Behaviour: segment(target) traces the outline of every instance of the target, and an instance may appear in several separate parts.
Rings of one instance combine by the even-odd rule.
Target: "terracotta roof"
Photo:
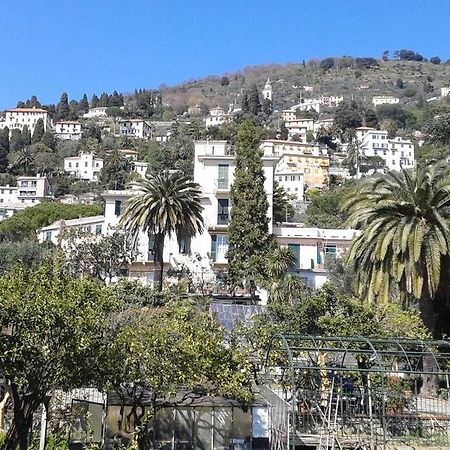
[[[8,112],[36,112],[47,113],[47,111],[41,108],[13,108],[5,110]]]

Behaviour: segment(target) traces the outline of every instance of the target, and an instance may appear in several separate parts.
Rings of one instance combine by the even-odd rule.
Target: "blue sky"
[[[446,0],[306,0],[146,0],[70,0],[59,2],[48,0],[31,0],[25,3],[14,0],[0,0],[0,31],[2,38],[0,57],[0,109],[14,106],[19,99],[25,99],[34,94],[44,103],[57,102],[62,92],[67,91],[70,98],[79,99],[82,95],[116,90],[126,92],[139,88],[156,88],[162,83],[171,84],[207,75],[217,75],[249,65],[269,63],[299,62],[315,57],[350,55],[355,56],[380,56],[384,50],[413,49],[428,57],[439,55],[443,60],[450,59],[448,20],[450,16],[450,1]]]

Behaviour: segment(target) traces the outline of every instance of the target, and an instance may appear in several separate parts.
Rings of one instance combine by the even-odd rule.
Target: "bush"
[[[403,92],[403,96],[406,97],[410,98],[414,97],[417,93],[417,89],[415,87],[411,86],[408,86]]]
[[[334,58],[330,57],[329,58],[325,58],[325,59],[321,61],[319,66],[321,70],[327,71],[334,67],[335,63],[335,62]]]

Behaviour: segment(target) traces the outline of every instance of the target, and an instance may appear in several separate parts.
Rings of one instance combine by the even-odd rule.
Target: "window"
[[[179,252],[182,254],[188,254],[190,253],[191,239],[189,238],[184,238],[186,239],[181,239],[179,243]]]
[[[288,244],[289,249],[290,248],[294,255],[295,261],[293,266],[292,269],[300,269],[300,245],[298,244]]]
[[[336,256],[336,254],[337,246],[334,244],[325,244],[324,247],[324,251],[325,255]]]
[[[218,207],[217,224],[226,224],[228,223],[229,215],[229,199],[218,199]]]
[[[211,235],[211,247],[210,258],[214,261],[216,261],[217,251],[217,235],[213,235],[215,234]]]
[[[72,167],[72,163],[70,161],[68,164],[69,169],[70,168]]]
[[[219,164],[218,167],[218,188],[221,189],[228,189],[229,185],[228,175],[229,171],[229,165],[227,164]]]
[[[79,167],[79,163],[77,161],[75,164],[76,169],[77,168]]]
[[[122,201],[118,200],[116,200],[115,203],[115,214],[116,216],[120,216],[122,207]]]
[[[47,241],[51,241],[52,237],[52,233],[51,231],[47,231],[46,233],[45,240]]]
[[[101,234],[102,230],[102,226],[101,224],[97,224],[95,228],[95,234]]]

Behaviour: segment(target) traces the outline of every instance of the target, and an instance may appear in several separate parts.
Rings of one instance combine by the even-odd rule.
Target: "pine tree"
[[[97,108],[99,105],[99,99],[97,95],[95,94],[93,94],[91,101],[91,108]]]
[[[261,273],[269,245],[271,241],[269,233],[268,202],[264,186],[265,179],[259,146],[259,140],[257,128],[247,119],[240,125],[237,136],[237,142],[235,160],[234,182],[231,188],[231,218],[228,230],[229,249],[228,254],[228,266],[229,280],[234,288],[244,283],[253,294],[256,287],[256,280]]]
[[[88,99],[86,94],[84,94],[82,98],[79,102],[78,106],[79,110],[80,113],[84,113],[88,112],[89,108],[89,104]]]
[[[61,96],[60,101],[57,106],[57,112],[56,110],[57,120],[63,120],[68,118],[70,111],[68,99],[68,96],[66,92],[62,92],[64,93]]]
[[[44,122],[42,118],[41,118],[39,119],[38,119],[35,125],[33,134],[31,142],[34,144],[40,142],[45,131],[44,126]]]

